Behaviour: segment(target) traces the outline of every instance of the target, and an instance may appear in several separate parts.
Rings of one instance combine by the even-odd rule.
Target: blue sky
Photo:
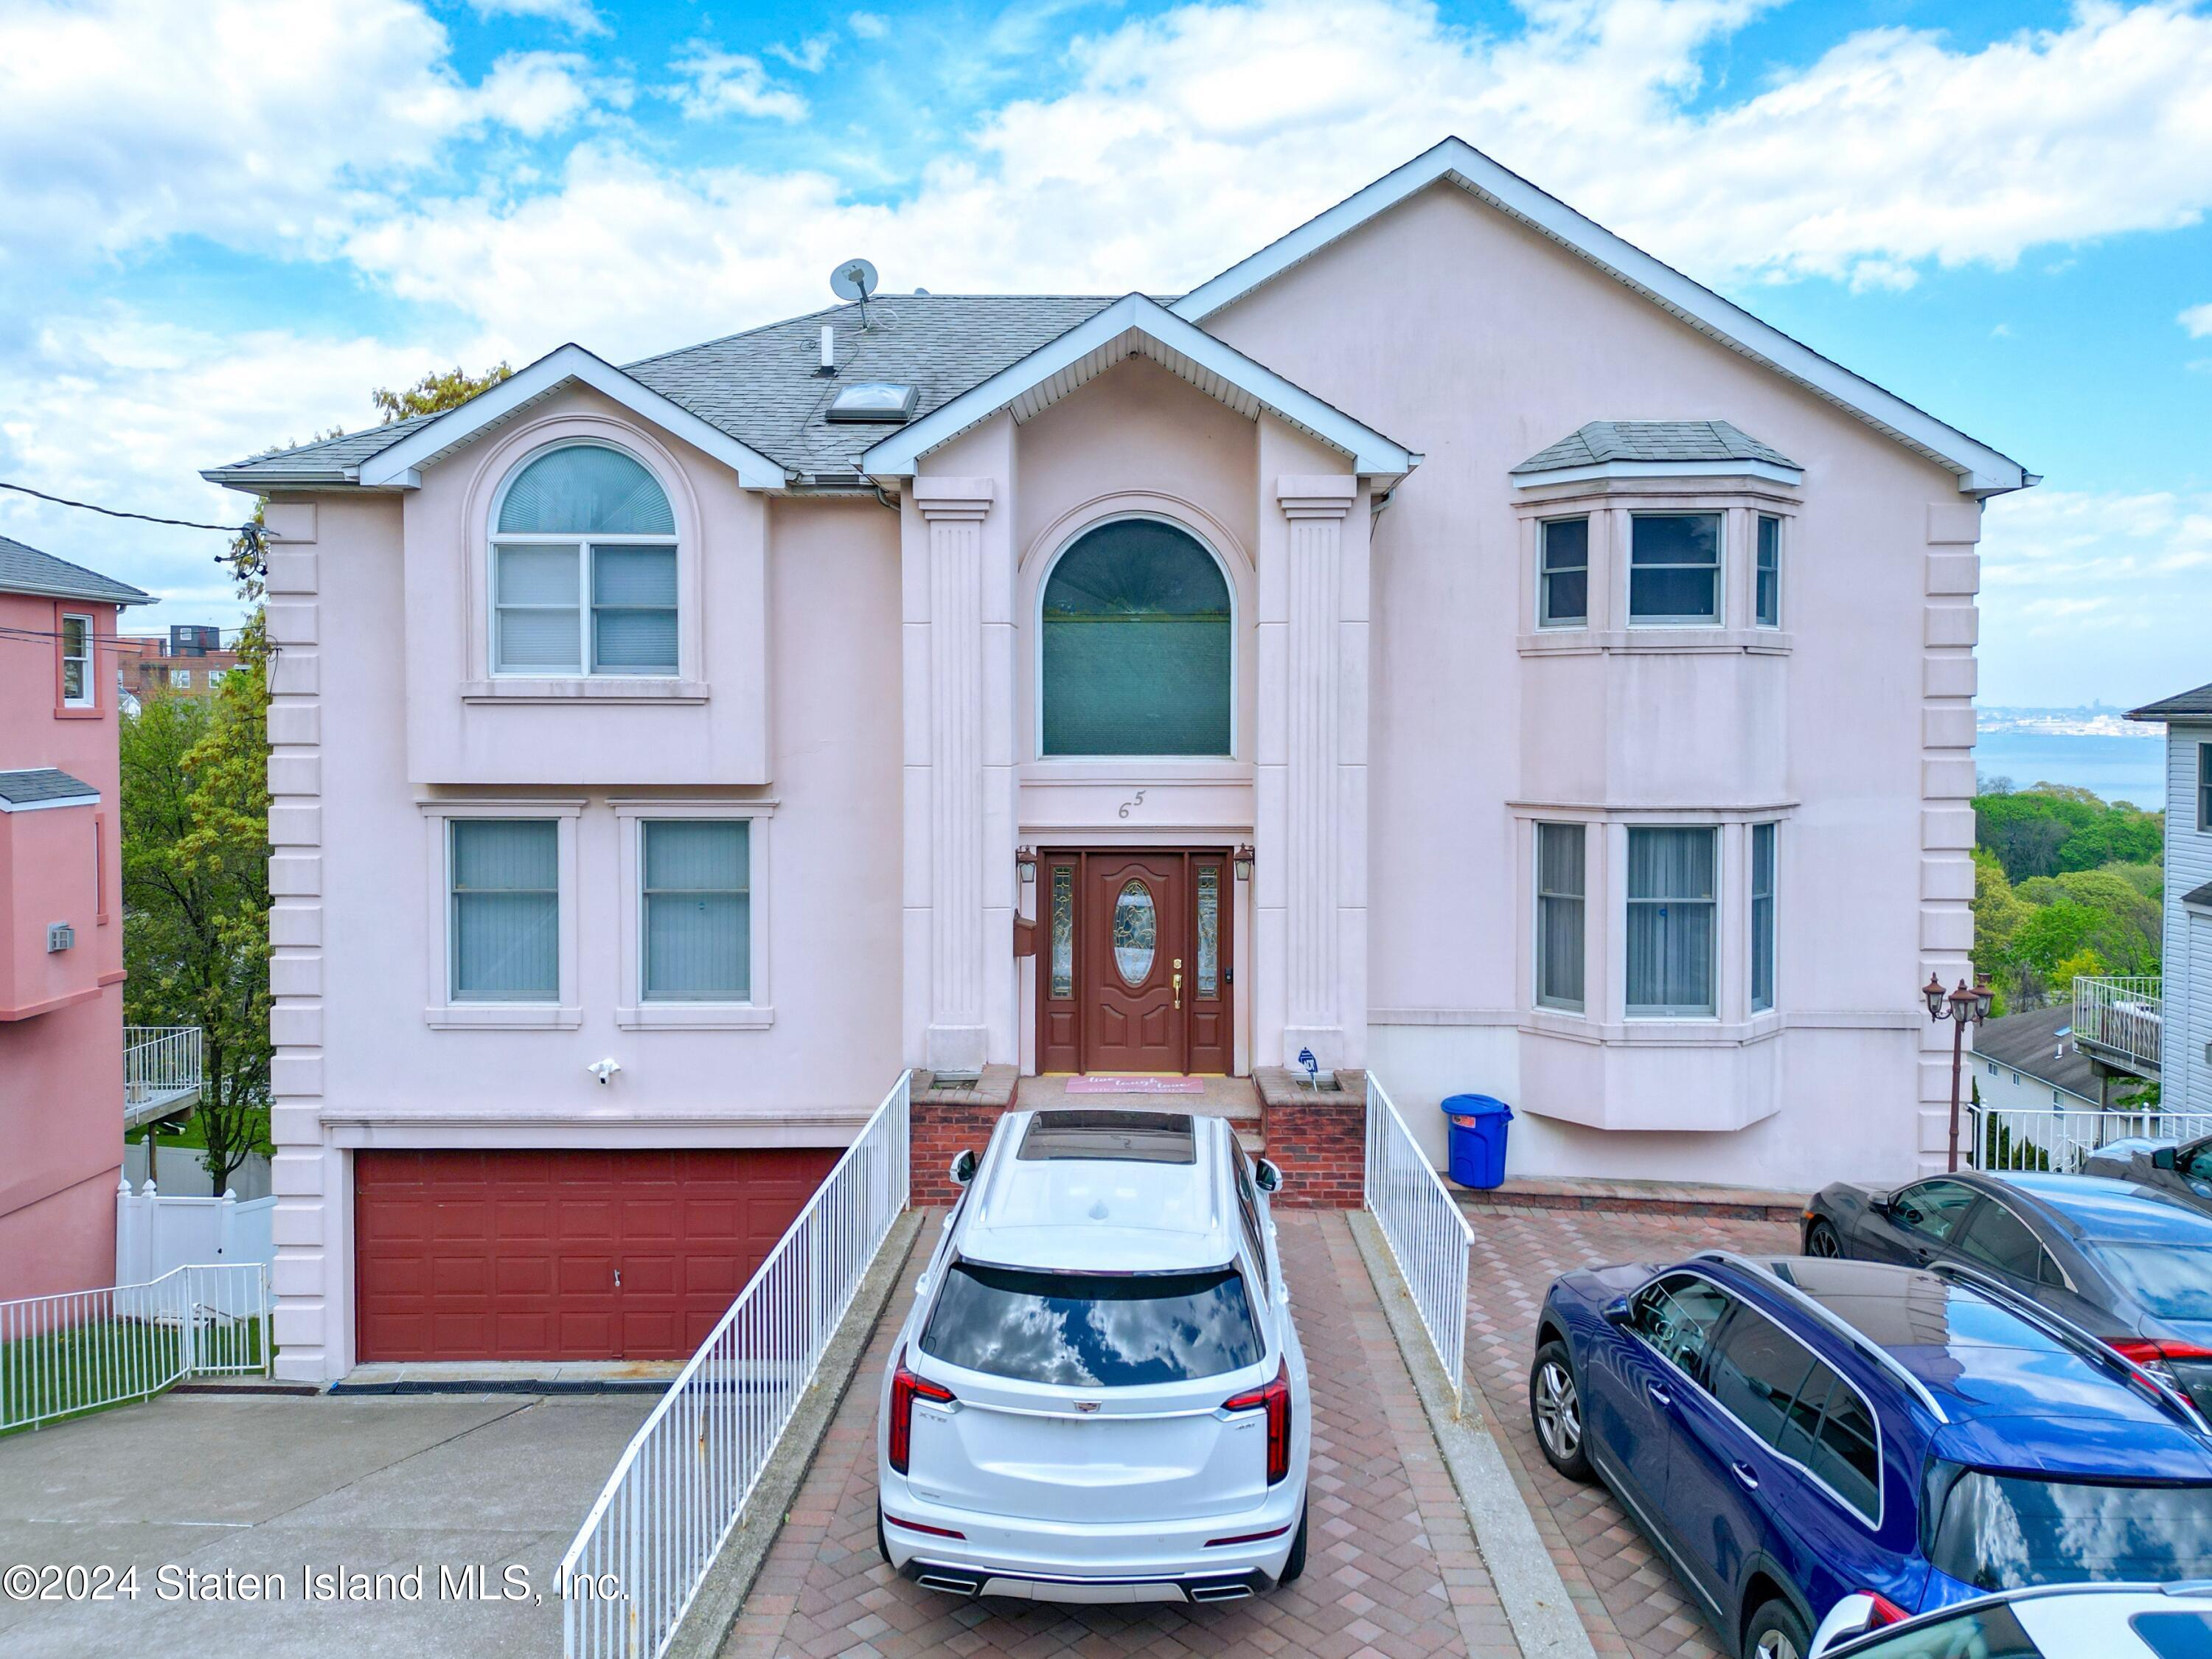
[[[527,361],[570,337],[620,362],[816,306],[834,259],[866,251],[896,289],[1108,291],[1188,287],[1452,131],[1840,361],[2026,461],[2046,483],[1991,507],[1984,549],[1984,700],[2008,703],[2135,702],[2212,678],[2212,15],[2201,4],[1942,4],[1922,0],[1546,0],[1435,7],[1393,0],[1223,0],[1206,5],[872,4],[860,9],[579,0],[15,0],[0,11],[0,478],[161,514],[235,518],[243,503],[199,482],[198,467],[374,416],[367,392],[437,366]],[[0,531],[160,592],[159,621],[234,620],[208,536],[122,526],[0,495]]]

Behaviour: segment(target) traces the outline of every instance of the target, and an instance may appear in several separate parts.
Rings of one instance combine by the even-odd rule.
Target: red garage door
[[[358,1152],[355,1157],[357,1346],[360,1360],[670,1358],[689,1357],[712,1328],[836,1160],[836,1149],[749,1149],[700,1151]]]

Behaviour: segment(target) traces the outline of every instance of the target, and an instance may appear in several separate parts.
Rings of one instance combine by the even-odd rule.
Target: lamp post
[[[1948,1170],[1955,1174],[1959,1167],[1959,1152],[1963,1040],[1969,1025],[1989,1018],[1994,993],[1987,979],[1980,979],[1971,988],[1963,979],[1955,989],[1947,994],[1934,974],[1921,991],[1933,1021],[1951,1018],[1954,1027],[1949,1129]]]

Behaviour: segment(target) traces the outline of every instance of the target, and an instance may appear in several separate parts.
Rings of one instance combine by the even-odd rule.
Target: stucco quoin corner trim
[[[1455,137],[1445,140],[1187,294],[1171,307],[1178,317],[1199,324],[1438,180],[1447,180],[1610,275],[1697,330],[1781,374],[1957,474],[1960,492],[1980,496],[2023,489],[2040,481],[2021,464],[1839,365],[1645,252]]]
[[[1026,421],[1131,355],[1146,356],[1249,419],[1263,409],[1344,453],[1359,475],[1395,481],[1413,469],[1422,458],[1255,362],[1143,295],[1131,294],[916,422],[872,446],[860,459],[863,471],[881,480],[913,477],[921,458],[1000,411],[1011,409],[1018,423]]]
[[[585,385],[733,469],[744,489],[781,490],[789,480],[787,469],[574,343],[564,345],[437,419],[410,430],[404,437],[359,463],[356,482],[364,488],[414,489],[419,485],[422,469],[571,382]]]

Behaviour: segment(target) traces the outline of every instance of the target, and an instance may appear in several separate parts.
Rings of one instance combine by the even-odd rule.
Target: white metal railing
[[[0,1430],[16,1429],[150,1396],[196,1375],[267,1374],[270,1361],[268,1277],[261,1263],[182,1266],[146,1282],[0,1303]]]
[[[2017,1109],[1969,1107],[1967,1161],[1973,1168],[1994,1171],[2045,1171],[2076,1174],[2090,1154],[2113,1141],[2136,1137],[2187,1139],[2212,1133],[2212,1113],[2173,1113],[2154,1109]]]
[[[199,1027],[125,1027],[125,1104],[127,1110],[200,1089],[203,1083],[203,1033]]]
[[[659,1659],[811,1383],[830,1338],[909,1195],[910,1072],[902,1077],[631,1440],[562,1560],[558,1586],[564,1598],[564,1653],[571,1659]]]
[[[1468,1286],[1473,1236],[1471,1226],[1383,1089],[1370,1073],[1368,1079],[1365,1122],[1364,1207],[1372,1213],[1410,1291],[1453,1392],[1455,1417],[1463,1406]]]
[[[2155,1076],[2160,1072],[2162,1039],[2161,976],[2155,975],[2075,977],[2073,1033],[2076,1044],[2133,1070]]]

